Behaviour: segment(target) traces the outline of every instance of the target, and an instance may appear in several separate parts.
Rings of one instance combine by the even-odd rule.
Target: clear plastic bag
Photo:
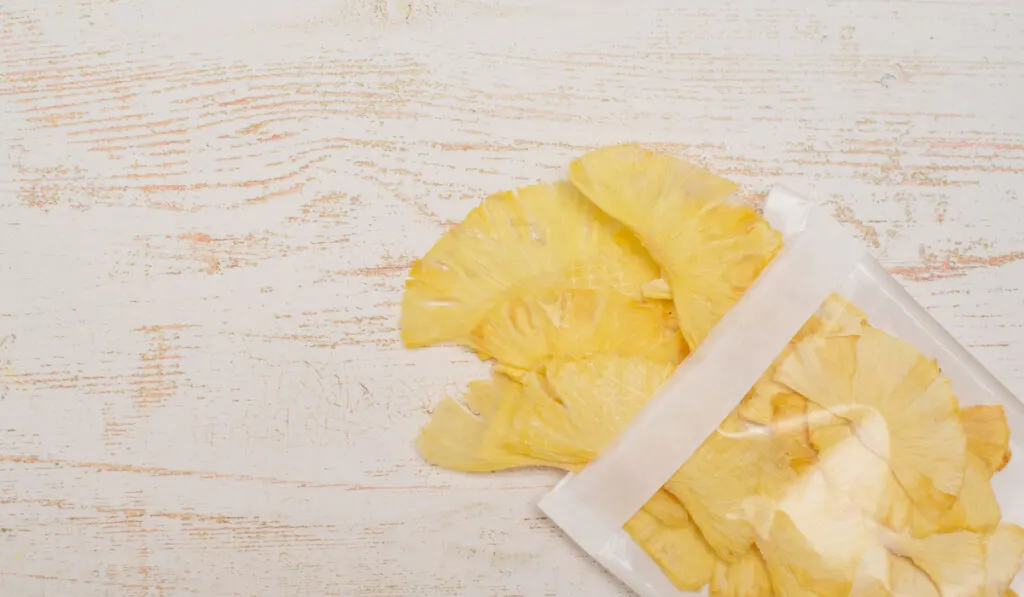
[[[809,202],[784,189],[772,190],[764,217],[784,235],[785,247],[692,355],[686,359],[608,448],[579,472],[569,475],[541,501],[540,508],[590,555],[643,597],[670,597],[712,582],[717,594],[744,597],[764,595],[914,595],[1004,597],[1024,553],[1024,530],[1009,523],[1024,523],[1024,461],[1010,459],[1010,444],[1024,435],[1024,406],[910,297],[853,238]]]

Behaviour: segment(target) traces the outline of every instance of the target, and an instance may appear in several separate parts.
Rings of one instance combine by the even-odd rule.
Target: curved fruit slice
[[[1011,456],[1011,450],[1009,444],[1010,433],[1003,406],[994,405],[968,407],[961,411],[960,418],[967,436],[967,442],[968,450],[982,459],[991,474],[1001,470],[1009,463]]]
[[[496,375],[493,380],[472,382],[463,398],[467,405],[477,411],[478,417],[454,400],[446,397],[440,402],[416,441],[417,448],[427,461],[447,468],[471,472],[486,472],[514,468],[547,464],[507,449],[505,445],[511,426],[516,404],[521,401],[522,389],[518,384],[504,376]]]
[[[832,418],[819,422],[810,417],[811,439],[822,454],[842,441],[860,441],[867,450],[861,464],[874,470],[882,462],[892,475],[872,475],[883,481],[880,501],[865,500],[862,506],[876,511],[880,520],[900,529],[912,526],[917,534],[936,531],[944,514],[952,508],[963,484],[966,465],[966,438],[958,416],[958,404],[946,379],[940,376],[937,365],[908,344],[878,330],[867,328],[862,335],[830,338],[810,337],[800,342],[778,368],[776,379],[830,413]],[[927,530],[921,521],[934,527]]]
[[[632,234],[620,224],[599,211],[568,183],[532,186],[489,196],[458,225],[442,237],[424,257],[412,266],[402,303],[401,328],[403,341],[410,347],[452,340],[462,343],[488,311],[515,294],[551,287],[598,289],[609,288],[640,299],[642,286],[660,276],[659,270]]]
[[[501,304],[488,313],[470,336],[470,345],[481,353],[489,355],[508,367],[531,371],[551,358],[576,359],[602,354],[645,357],[653,361],[678,364],[686,354],[686,346],[678,330],[671,304],[664,301],[636,301],[614,290],[577,290],[558,289],[518,296]]]
[[[644,150],[634,145],[622,145],[595,150],[574,161],[570,168],[570,178],[573,184],[602,210],[631,229],[663,269],[675,302],[681,330],[691,349],[701,342],[720,317],[734,304],[779,249],[781,237],[752,208],[724,203],[736,189],[736,184],[672,157]]]
[[[529,374],[523,378],[524,388],[521,405],[515,417],[509,445],[518,452],[569,468],[578,467],[588,462],[616,437],[626,424],[672,373],[675,365],[651,361],[642,357],[622,357],[614,355],[598,355],[592,358],[575,361],[555,361],[548,364],[544,374]]]
[[[890,585],[894,597],[940,597],[938,590],[928,575],[907,558],[890,554]]]
[[[674,584],[681,589],[695,591],[707,584],[711,578],[717,560],[714,554],[694,525],[688,522],[680,526],[673,527],[665,526],[654,516],[641,509],[623,527],[630,535],[659,566]]]
[[[728,564],[718,559],[709,587],[709,593],[714,597],[772,597],[773,593],[771,581],[766,564],[758,549],[750,549],[733,564]]]
[[[1024,529],[1014,524],[1002,524],[992,533],[986,537],[985,546],[985,578],[984,597],[998,597],[1010,591],[1009,586],[1021,567],[1022,559],[1024,555]]]
[[[773,496],[780,493],[784,487],[796,477],[785,448],[785,439],[750,428],[735,415],[731,415],[718,430],[706,439],[698,449],[666,483],[665,488],[680,500],[701,532],[720,558],[728,563],[735,563],[754,543],[754,529],[744,512],[748,501],[763,494]]]
[[[906,535],[893,537],[886,545],[894,554],[908,558],[930,578],[937,588],[941,597],[974,597],[980,595],[985,582],[986,569],[985,541],[980,535],[966,531],[952,533],[936,534],[916,539]]]

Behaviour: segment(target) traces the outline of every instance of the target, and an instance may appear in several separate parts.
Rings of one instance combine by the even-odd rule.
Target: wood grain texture
[[[826,202],[936,316],[1018,394],[1024,394],[1021,287],[1024,271],[1024,8],[1018,0],[592,2],[523,0],[304,0],[300,1],[4,0],[0,13],[0,594],[16,596],[541,595],[624,595],[626,591],[566,541],[532,506],[556,477],[543,471],[473,477],[430,468],[419,460],[410,442],[435,401],[485,371],[473,357],[454,349],[403,350],[396,329],[401,288],[409,262],[489,192],[563,176],[569,159],[594,146],[635,139],[706,164],[758,193],[779,182]]]

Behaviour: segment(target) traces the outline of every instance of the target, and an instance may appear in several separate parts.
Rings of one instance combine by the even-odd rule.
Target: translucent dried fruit
[[[524,388],[521,405],[515,415],[512,434],[507,444],[520,453],[565,467],[576,467],[587,463],[615,438],[626,424],[671,374],[674,369],[672,364],[654,362],[640,357],[621,357],[613,355],[599,355],[589,359],[549,363],[544,374],[529,374],[523,378]]]
[[[640,298],[643,285],[660,277],[660,271],[632,234],[620,224],[599,211],[569,183],[533,186],[489,196],[458,225],[442,237],[424,257],[413,265],[403,298],[401,323],[402,339],[408,346],[420,346],[443,341],[464,342],[483,317],[496,306],[515,296],[548,288],[595,289],[614,289],[628,296]]]
[[[890,585],[892,594],[896,597],[940,597],[938,589],[929,576],[909,559],[899,556],[890,554]]]
[[[578,359],[600,354],[645,357],[654,361],[676,364],[685,356],[687,349],[679,332],[671,305],[663,301],[636,301],[614,290],[573,290],[559,289],[521,295],[500,304],[487,314],[471,335],[470,345],[508,367],[527,371],[535,369],[549,359]]]
[[[1009,586],[1021,567],[1022,559],[1024,555],[1024,529],[1014,524],[1002,524],[992,533],[985,538],[985,574],[984,597],[1000,597],[1010,590]]]
[[[699,168],[666,155],[650,152],[633,145],[622,145],[592,151],[572,163],[570,173],[571,182],[602,210],[634,231],[664,271],[676,306],[682,332],[691,349],[701,342],[717,321],[741,296],[781,246],[780,236],[752,208],[725,203],[725,199],[735,191],[737,185]]]
[[[1009,463],[1011,456],[1011,450],[1009,444],[1010,431],[1006,419],[1004,407],[993,405],[967,407],[961,411],[960,416],[967,438],[967,449],[982,459],[991,474],[1003,469]]]
[[[833,293],[828,297],[815,314],[811,316],[795,337],[797,341],[809,336],[830,337],[851,336],[860,335],[866,327],[866,315],[851,302],[840,295]]]
[[[506,444],[516,406],[521,401],[522,389],[516,382],[497,374],[491,381],[472,381],[463,399],[469,407],[477,411],[477,415],[471,412],[451,398],[445,398],[439,403],[429,421],[417,439],[416,445],[423,457],[431,463],[451,469],[473,472],[484,472],[546,464],[541,461],[507,449]]]
[[[983,538],[977,534],[966,531],[952,533],[936,534],[921,538],[914,538],[908,535],[893,536],[886,545],[894,554],[908,558],[928,576],[936,586],[941,597],[974,597],[980,595],[985,581],[985,547]]]
[[[750,548],[754,539],[754,530],[744,512],[746,501],[755,496],[777,494],[797,476],[776,436],[749,428],[735,416],[730,416],[714,434],[710,435],[665,485],[666,489],[680,499],[690,516],[719,557],[729,563],[734,562]]]
[[[973,453],[968,452],[963,483],[952,508],[942,516],[939,522],[939,530],[965,529],[978,533],[986,533],[996,528],[1001,518],[1001,509],[991,485],[989,472],[982,460]]]
[[[764,559],[772,581],[775,594],[781,597],[798,597],[806,595],[815,595],[821,597],[847,597],[851,591],[859,557],[854,558],[851,549],[851,554],[844,554],[838,559],[831,559],[835,555],[822,550],[823,546],[808,538],[804,531],[795,524],[789,513],[781,510],[774,514],[767,532],[757,537],[757,546]]]
[[[698,590],[710,581],[717,559],[697,529],[689,522],[673,527],[664,525],[655,517],[644,510],[639,510],[623,527],[630,535],[659,566],[676,586],[685,590]]]
[[[681,526],[690,522],[689,516],[682,504],[675,496],[663,489],[661,489],[644,504],[643,508],[646,512],[659,520],[663,525],[672,527]]]
[[[824,338],[813,336],[802,340],[778,368],[776,378],[829,413],[832,417],[821,422],[811,419],[811,439],[823,454],[838,443],[853,438],[862,443],[866,451],[861,464],[881,485],[875,487],[881,494],[877,501],[865,499],[861,506],[874,510],[879,519],[896,528],[918,525],[932,525],[936,530],[942,517],[953,506],[963,484],[966,458],[966,438],[958,417],[958,405],[947,380],[939,375],[938,367],[910,345],[878,330],[868,328],[859,336]],[[879,462],[883,462],[891,473],[891,477],[879,471]]]
[[[709,585],[709,593],[714,597],[771,597],[773,593],[771,581],[766,564],[757,548],[749,550],[738,558],[736,562],[730,564],[720,560],[716,562],[714,572]]]

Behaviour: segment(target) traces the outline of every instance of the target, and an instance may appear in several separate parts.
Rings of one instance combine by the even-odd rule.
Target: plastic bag
[[[1019,568],[1024,532],[1007,523],[1024,523],[1024,463],[1000,451],[999,429],[1009,428],[1011,443],[1024,435],[1024,406],[925,312],[863,248],[824,213],[790,191],[776,187],[768,197],[764,217],[784,235],[785,247],[733,308],[603,453],[578,473],[567,475],[540,503],[540,507],[572,540],[643,597],[668,597],[688,593],[678,587],[710,577],[722,593],[755,597],[759,594],[890,594],[1001,597]],[[679,570],[673,583],[664,562],[656,562],[626,532],[643,535],[645,522],[663,529],[658,500],[685,505],[680,523],[698,529],[707,549],[676,554],[671,540],[658,544]],[[747,582],[771,582],[766,593],[756,587],[728,587],[732,565]]]

